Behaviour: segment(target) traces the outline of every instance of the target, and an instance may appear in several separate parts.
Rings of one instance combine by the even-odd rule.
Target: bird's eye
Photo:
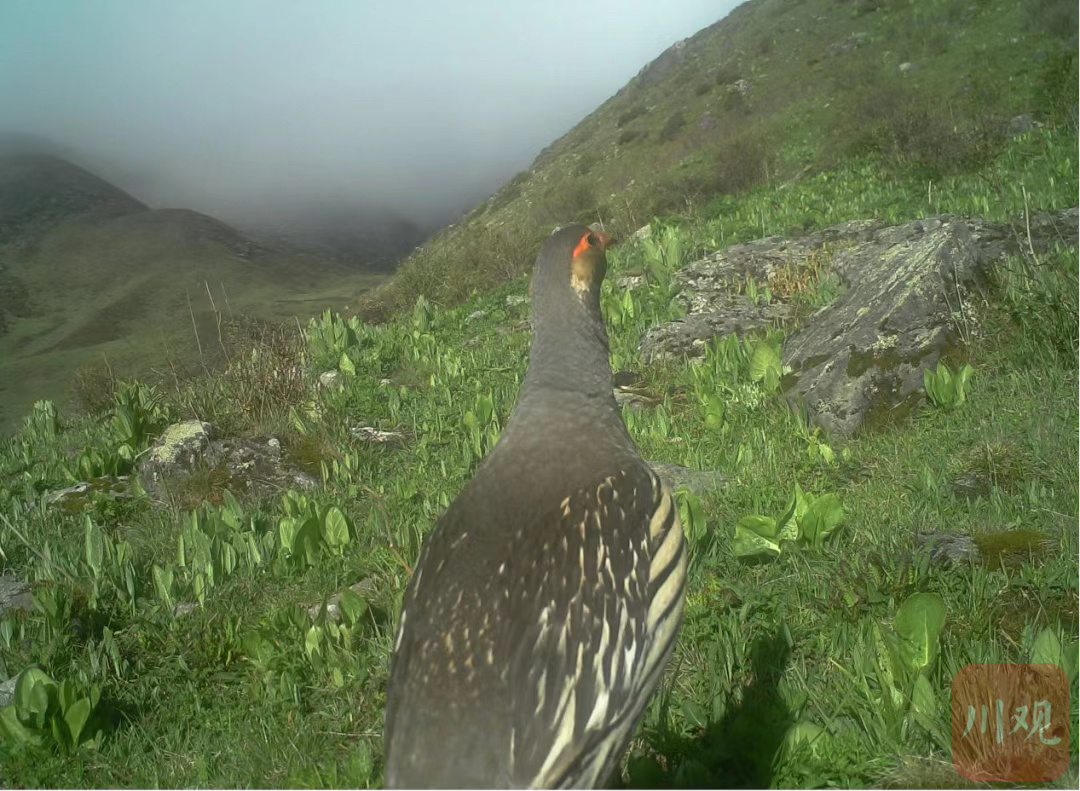
[[[597,246],[599,241],[593,232],[586,235],[586,240],[588,245],[593,247]]]

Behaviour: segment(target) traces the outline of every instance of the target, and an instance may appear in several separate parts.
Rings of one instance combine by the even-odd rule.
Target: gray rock
[[[848,284],[848,292],[819,311],[787,339],[783,355],[784,369],[792,371],[783,380],[786,395],[793,404],[804,400],[814,423],[835,434],[849,436],[866,423],[890,422],[905,417],[923,398],[923,369],[935,366],[944,352],[960,345],[965,334],[977,320],[978,309],[969,294],[984,283],[985,261],[971,222],[945,216],[877,230],[871,239],[835,253],[830,267]]]
[[[0,574],[0,617],[9,612],[22,610],[27,611],[33,608],[33,598],[30,585],[9,574]]]
[[[662,400],[648,393],[629,389],[614,388],[614,395],[617,405],[620,407],[628,405],[635,410],[639,410],[656,407]]]
[[[617,275],[615,279],[615,284],[618,288],[626,290],[634,290],[646,284],[646,279],[644,275],[624,274],[626,275]]]
[[[342,374],[336,370],[328,370],[319,375],[318,380],[319,385],[324,388],[329,388],[338,383]]]
[[[707,341],[734,333],[741,337],[754,330],[764,327],[770,327],[794,315],[794,309],[784,303],[753,304],[743,295],[714,295],[708,302],[709,310],[705,312],[690,313],[683,319],[648,329],[642,340],[641,347],[645,360],[651,362],[671,357],[704,357]]]
[[[946,215],[889,227],[874,219],[844,223],[798,238],[771,237],[737,245],[686,266],[674,274],[679,299],[688,312],[682,320],[649,329],[641,345],[647,361],[668,356],[701,356],[710,340],[732,333],[743,335],[757,328],[792,321],[795,309],[775,296],[769,304],[756,304],[736,292],[747,279],[772,284],[778,273],[803,271],[812,258],[841,281],[847,291],[809,317],[788,338],[783,354],[785,394],[793,404],[804,402],[814,423],[839,435],[849,435],[865,424],[901,417],[922,400],[923,369],[935,365],[944,352],[979,334],[980,299],[990,266],[1003,257],[1033,250],[1037,254],[1057,245],[1077,246],[1078,214],[1076,207],[1053,213],[1037,213],[1008,227]]]
[[[136,492],[130,477],[131,476],[104,476],[77,483],[69,487],[47,493],[44,499],[46,505],[55,506],[69,512],[74,513],[81,511],[90,505],[93,495],[97,494],[116,500],[134,496]]]
[[[836,42],[829,47],[829,54],[833,57],[853,51],[866,43],[867,37],[867,33],[863,32],[855,32],[840,41]]]
[[[1009,119],[1004,128],[1005,134],[1011,137],[1019,136],[1027,133],[1035,129],[1042,127],[1041,123],[1035,120],[1029,114],[1021,114]]]
[[[14,699],[15,691],[18,675],[0,683],[0,708],[10,705]]]
[[[698,496],[704,492],[722,488],[729,483],[730,477],[719,471],[697,470],[679,465],[653,461],[648,461],[648,463],[666,485],[673,489],[685,488]]]
[[[378,586],[374,579],[366,578],[349,587],[352,592],[364,599],[372,599],[378,592]],[[340,603],[342,598],[342,593],[336,593],[326,601],[326,614],[329,621],[336,623],[340,622],[342,618]],[[314,621],[319,617],[323,607],[322,602],[306,605],[306,610],[310,619]]]
[[[362,426],[350,428],[350,434],[357,439],[378,444],[398,443],[406,441],[406,437],[403,433],[391,431],[385,431],[369,426]]]
[[[906,62],[899,64],[898,71],[902,74],[907,74],[912,73],[918,70],[918,65],[914,63],[910,62]]]
[[[475,311],[465,318],[465,323],[470,324],[483,318],[487,316],[487,311],[482,310]]]
[[[215,432],[211,424],[197,420],[188,420],[171,425],[166,428],[150,451],[144,464],[148,467],[161,467],[166,468],[177,465],[192,466],[209,444]]]
[[[524,295],[508,295],[505,300],[505,304],[509,307],[513,307],[525,304],[529,302],[529,298]]]
[[[246,439],[234,438],[212,439],[214,427],[196,420],[170,426],[139,467],[139,480],[148,493],[159,499],[164,499],[187,478],[200,471],[211,470],[218,485],[238,495],[246,494],[255,497],[274,495],[286,488],[311,489],[318,483],[313,477],[291,466],[283,456],[280,441],[274,437]]]

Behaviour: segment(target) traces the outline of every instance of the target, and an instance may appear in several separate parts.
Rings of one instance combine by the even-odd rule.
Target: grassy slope
[[[729,346],[701,367],[674,363],[646,368],[635,347],[647,327],[671,314],[671,305],[659,287],[625,296],[608,280],[605,291],[615,366],[643,372],[651,390],[667,394],[661,408],[625,416],[646,457],[725,472],[733,483],[700,501],[706,529],[695,537],[685,628],[663,692],[651,705],[627,767],[631,785],[860,786],[885,783],[952,783],[947,750],[914,725],[887,719],[873,662],[874,625],[888,627],[899,603],[915,590],[940,593],[948,611],[941,656],[928,675],[946,725],[949,680],[968,661],[1024,661],[1036,630],[1050,624],[1075,637],[1077,629],[1076,251],[1044,257],[1045,287],[1007,290],[1003,309],[986,310],[969,358],[976,369],[967,403],[953,412],[925,408],[907,425],[842,441],[808,434],[780,399],[748,381],[746,357]],[[109,730],[101,746],[69,756],[45,748],[18,749],[0,741],[0,764],[10,785],[373,786],[380,782],[381,725],[387,657],[404,583],[421,539],[473,470],[514,403],[528,348],[526,308],[506,306],[505,295],[526,293],[524,277],[449,309],[417,313],[360,332],[349,352],[360,375],[319,395],[313,379],[339,356],[309,350],[304,390],[283,392],[255,368],[198,383],[173,397],[176,409],[246,433],[276,432],[296,462],[339,464],[315,499],[339,506],[355,525],[354,538],[339,556],[323,552],[309,569],[275,559],[220,579],[194,614],[175,619],[156,594],[150,567],[176,562],[178,536],[189,520],[185,501],[222,498],[212,476],[162,510],[141,499],[119,504],[95,496],[86,515],[26,507],[38,490],[62,484],[68,448],[108,446],[109,427],[100,421],[69,420],[58,438],[28,430],[1,453],[0,506],[12,524],[0,524],[0,568],[36,581],[38,602],[67,601],[75,618],[38,612],[8,617],[0,628],[0,672],[38,663],[55,678],[100,687]],[[1009,219],[1029,206],[1065,206],[1078,194],[1074,122],[1006,141],[991,160],[966,172],[938,177],[929,191],[921,163],[884,153],[847,158],[789,184],[761,184],[694,217],[677,218],[687,255],[735,240],[869,216],[897,220],[940,211]],[[745,514],[779,512],[796,482],[812,494],[837,493],[848,519],[822,552],[790,552],[758,565],[733,557],[732,526]],[[1013,527],[1044,532],[1050,548],[1014,559],[1006,568],[929,565],[912,552],[916,534],[931,529],[983,535]],[[369,608],[337,638],[311,631],[295,605],[321,599],[361,579],[370,579]],[[135,602],[103,572],[95,599],[83,541],[85,515],[107,536],[131,544]],[[400,448],[359,444],[347,430],[359,423],[407,431],[413,439]],[[824,727],[824,740],[797,754],[777,750],[793,721]],[[259,535],[275,535],[284,507],[276,500],[246,506]],[[988,487],[975,501],[960,498],[949,482],[969,471],[985,475]],[[643,249],[626,245],[612,254],[613,275],[643,267]],[[245,413],[243,393],[267,389],[277,409]],[[727,411],[720,425],[706,424],[702,399],[720,393]],[[176,569],[175,597],[193,599],[190,570]],[[482,415],[490,398],[495,422],[473,430],[464,414]],[[830,442],[839,460],[831,464],[810,452],[817,440]],[[300,433],[288,408],[304,416]],[[1073,684],[1073,724],[1080,695]]]
[[[62,399],[68,394],[73,373],[85,364],[106,359],[116,372],[144,371],[170,363],[185,367],[198,359],[199,347],[191,322],[198,323],[202,344],[211,348],[217,343],[216,319],[207,286],[222,312],[236,312],[274,320],[305,318],[329,306],[343,308],[382,278],[250,246],[244,236],[210,217],[185,210],[143,210],[133,201],[88,214],[80,202],[65,206],[56,218],[47,214],[49,199],[62,201],[80,188],[98,202],[111,188],[63,162],[64,181],[38,170],[15,191],[22,195],[27,181],[38,184],[44,203],[14,224],[16,248],[7,251],[8,270],[22,281],[29,298],[29,310],[9,321],[9,331],[0,337],[0,429],[11,429],[37,398]]]
[[[808,453],[814,442],[779,398],[748,382],[746,357],[716,355],[705,366],[644,367],[635,347],[642,332],[671,309],[655,289],[631,296],[634,317],[612,328],[613,356],[668,396],[657,410],[624,414],[644,453],[650,458],[725,471],[732,485],[701,500],[707,528],[695,541],[685,627],[664,694],[652,703],[628,770],[634,785],[858,785],[956,782],[945,751],[917,728],[886,719],[873,662],[872,626],[888,625],[899,603],[913,591],[937,591],[948,607],[941,657],[929,676],[941,706],[954,671],[970,661],[1017,661],[1028,657],[1034,633],[1045,624],[1077,631],[1076,352],[1057,353],[1042,324],[1017,322],[1001,311],[988,311],[970,357],[976,371],[967,405],[952,412],[928,408],[901,428],[831,443],[841,461],[831,464]],[[377,784],[386,661],[401,593],[421,538],[473,470],[512,406],[523,373],[528,340],[523,307],[506,307],[504,295],[526,291],[521,280],[458,307],[362,330],[350,354],[362,374],[313,399],[314,378],[335,356],[310,357],[307,390],[291,403],[307,416],[302,436],[281,411],[246,430],[279,432],[293,459],[343,464],[315,498],[338,506],[354,521],[355,537],[339,558],[325,552],[307,569],[276,560],[220,579],[195,614],[175,619],[157,598],[149,567],[175,562],[178,534],[188,521],[182,499],[161,511],[142,498],[125,505],[94,497],[88,514],[107,536],[132,545],[137,599],[134,604],[103,580],[97,604],[90,603],[81,514],[22,509],[28,486],[58,486],[67,447],[106,446],[107,426],[77,422],[52,441],[28,433],[6,453],[6,468],[33,460],[27,482],[10,477],[4,509],[25,539],[50,559],[36,558],[10,528],[3,530],[4,567],[37,581],[37,595],[68,597],[77,625],[39,613],[11,617],[12,641],[0,647],[0,660],[9,672],[36,661],[55,677],[99,686],[113,724],[101,747],[72,756],[0,746],[9,780],[16,785],[239,785],[360,786]],[[920,184],[867,188],[881,172],[869,165],[835,172],[791,193],[760,189],[732,206],[732,216],[772,227],[790,222],[813,194],[828,198],[818,220],[916,211],[925,196]],[[796,482],[813,494],[838,493],[848,522],[821,553],[791,551],[768,563],[748,564],[731,553],[732,525],[747,513],[778,513]],[[1042,530],[1050,547],[999,568],[929,566],[912,552],[916,533],[936,529],[976,535],[1011,528]],[[1057,185],[1044,199],[1063,201],[1076,190],[1075,132],[1035,134],[1012,143],[992,170],[1010,182]],[[311,633],[295,605],[319,600],[361,579],[372,581],[368,610],[332,645],[325,636],[316,655],[304,651]],[[939,208],[957,210],[983,199],[1005,214],[1023,206],[1016,192],[999,197],[980,173],[944,183]],[[401,449],[358,444],[347,431],[359,421],[408,432],[415,438]],[[784,733],[796,720],[824,727],[828,734],[812,753],[776,753]],[[198,416],[223,424],[232,420],[234,378],[207,382],[218,394]],[[972,470],[989,478],[983,497],[965,501],[948,484],[957,475]],[[275,535],[282,504],[271,500],[251,509],[258,534]],[[701,399],[720,392],[727,409],[720,429],[705,424]],[[486,397],[495,407],[491,430],[462,428],[462,413],[482,414]],[[640,267],[642,252],[629,246],[613,254],[613,273]],[[682,230],[692,239],[705,239],[734,229],[703,222]],[[1077,273],[1076,251],[1043,260],[1057,271]],[[193,599],[190,576],[177,568],[176,598]],[[191,497],[221,501],[211,476]],[[478,323],[464,321],[477,308],[488,312]],[[605,302],[625,298],[608,284]],[[106,626],[117,649],[106,650]]]
[[[380,290],[366,311],[371,318],[411,305],[419,293],[447,305],[528,270],[537,243],[558,223],[601,220],[619,234],[631,232],[659,214],[715,215],[726,209],[721,196],[741,194],[756,184],[782,185],[869,151],[913,166],[929,181],[982,164],[1001,147],[1003,122],[1019,113],[1075,115],[1075,35],[1075,5],[1061,1],[970,3],[962,0],[886,3],[869,0],[754,0],[661,56],[575,128],[541,152],[533,164],[477,208],[462,223],[439,234],[402,265],[395,280]],[[731,87],[741,79],[750,85],[744,96]],[[1071,97],[1062,109],[1053,96]],[[844,47],[859,35],[859,46]]]

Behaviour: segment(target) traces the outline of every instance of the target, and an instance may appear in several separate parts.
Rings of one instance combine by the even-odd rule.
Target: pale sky
[[[0,132],[35,133],[80,153],[79,160],[156,208],[183,206],[236,222],[294,205],[340,201],[387,206],[434,220],[467,208],[530,164],[535,155],[623,86],[642,67],[670,45],[721,19],[738,3],[731,0],[307,0],[0,0]]]

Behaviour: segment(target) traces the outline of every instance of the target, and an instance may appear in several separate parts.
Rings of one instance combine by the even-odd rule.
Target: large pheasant
[[[672,494],[640,456],[623,423],[613,396],[608,341],[599,300],[610,237],[579,224],[560,228],[547,239],[536,261],[533,279],[533,337],[529,367],[518,401],[495,448],[439,521],[424,546],[407,589],[392,658],[385,726],[386,783],[390,787],[591,787],[605,783],[619,761],[671,654],[681,620],[687,554]]]

